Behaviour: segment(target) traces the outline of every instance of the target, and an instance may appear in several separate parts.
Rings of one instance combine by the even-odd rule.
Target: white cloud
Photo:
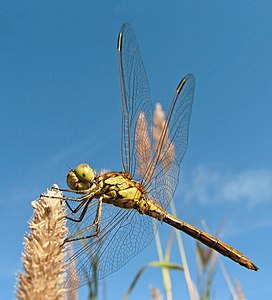
[[[202,203],[212,203],[233,202],[244,201],[249,208],[265,202],[272,201],[272,170],[267,169],[247,170],[239,173],[219,171],[200,166],[193,173],[192,178],[192,182],[189,184],[185,194],[187,201],[196,200]]]

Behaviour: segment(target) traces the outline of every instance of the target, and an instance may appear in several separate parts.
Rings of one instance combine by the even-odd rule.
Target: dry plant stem
[[[184,272],[187,285],[190,297],[191,300],[195,300],[200,298],[197,292],[196,288],[191,279],[189,269],[187,263],[184,249],[182,241],[180,231],[179,233],[176,229],[176,235],[179,247],[179,249],[184,269]],[[154,117],[154,122],[153,135],[154,139],[158,144],[164,126],[165,124],[165,114],[160,104],[158,103],[157,102]],[[172,145],[169,149],[170,153],[171,151],[169,158],[174,161],[175,153],[174,146]],[[174,203],[174,199],[170,203],[171,210],[174,216],[176,215]]]
[[[156,143],[156,145],[154,145],[155,149],[159,141],[165,121],[165,115],[160,104],[158,103],[157,102],[156,107],[154,114],[153,123],[154,121],[153,132],[153,136],[154,140]],[[169,271],[168,269],[162,268],[162,272],[164,284],[166,295],[167,300],[171,300],[172,298],[172,289],[170,276]],[[156,242],[156,243],[159,259],[160,261],[164,261],[161,244],[160,242],[159,233],[155,236]]]
[[[191,300],[196,300],[200,299],[199,295],[195,286],[191,278],[189,268],[188,266],[184,248],[183,245],[183,244],[180,231],[176,230],[175,229],[177,241],[178,242],[178,246],[182,262],[182,264],[184,268],[184,273],[186,282],[190,297]],[[176,216],[176,212],[175,208],[174,201],[173,199],[170,203],[170,205],[171,211],[174,216]]]
[[[165,293],[166,291],[166,299],[168,300],[172,300],[172,288],[171,281],[170,277],[169,270],[165,268],[163,268],[161,269],[163,278]],[[159,258],[159,261],[162,262],[164,261],[163,255],[162,248],[160,240],[159,234],[158,232],[155,236],[156,246]]]
[[[49,197],[62,197],[61,192],[53,189],[47,192],[45,196],[41,196],[38,201],[33,201],[32,205],[34,209],[34,215],[29,223],[30,232],[25,236],[24,250],[22,257],[24,272],[19,272],[17,279],[16,295],[18,299],[31,300],[53,299],[55,300],[64,299],[65,293],[64,285],[66,265],[65,260],[65,251],[66,247],[63,243],[67,233],[66,222],[65,218],[66,214],[64,207],[65,203],[55,198]]]
[[[221,259],[219,259],[219,261],[220,267],[227,284],[232,296],[232,299],[235,300],[239,300],[238,296],[234,288],[228,273]]]
[[[238,299],[240,300],[244,300],[246,299],[243,293],[241,285],[239,280],[235,280],[235,284],[238,295]]]

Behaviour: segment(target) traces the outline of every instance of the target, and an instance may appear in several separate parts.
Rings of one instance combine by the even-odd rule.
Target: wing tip
[[[182,78],[178,85],[178,87],[176,89],[176,93],[179,94],[180,94],[180,93],[186,82],[191,81],[193,81],[193,84],[195,84],[195,78],[193,74],[190,73],[188,74]]]
[[[124,23],[121,27],[120,31],[119,32],[117,43],[117,48],[118,52],[121,52],[122,50],[123,44],[123,40],[124,32],[128,30],[133,31],[132,26],[128,23]]]
[[[123,32],[121,29],[118,36],[117,45],[117,51],[120,52],[122,51],[122,47],[123,37]]]

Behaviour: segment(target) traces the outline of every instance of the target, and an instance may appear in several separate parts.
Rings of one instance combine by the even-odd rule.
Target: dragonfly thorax
[[[70,170],[68,174],[67,175],[67,185],[73,190],[82,191],[80,190],[85,190],[90,188],[95,177],[95,174],[92,168],[87,164],[79,164],[74,170]]]

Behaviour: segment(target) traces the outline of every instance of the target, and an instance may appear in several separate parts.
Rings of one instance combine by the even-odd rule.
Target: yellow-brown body
[[[101,175],[97,177],[93,180],[93,184],[91,189],[97,190],[93,197],[98,198],[102,197],[102,202],[109,204],[125,209],[136,209],[139,213],[143,214],[147,214],[157,219],[161,219],[163,209],[152,200],[148,198],[144,188],[141,184],[132,179],[128,173],[116,172],[109,172]]]
[[[235,261],[240,264],[250,269],[256,270],[259,268],[252,263],[249,259],[240,252],[216,238],[185,222],[173,216],[167,212],[153,200],[149,198],[147,193],[142,185],[131,178],[131,177],[128,173],[118,172],[107,172],[97,176],[93,175],[92,180],[83,180],[85,172],[83,172],[80,177],[75,171],[71,170],[68,174],[67,178],[67,182],[69,186],[80,194],[85,194],[84,199],[99,199],[103,203],[110,204],[123,209],[136,209],[140,214],[144,214],[166,223],[187,234]],[[81,167],[85,168],[85,165],[81,165]]]

